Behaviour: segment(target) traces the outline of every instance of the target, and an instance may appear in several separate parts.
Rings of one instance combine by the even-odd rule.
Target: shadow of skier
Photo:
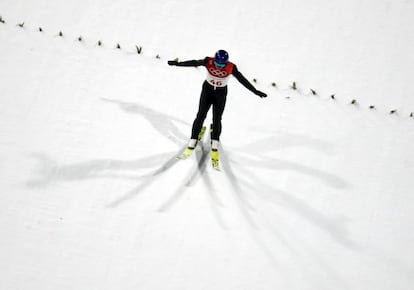
[[[244,161],[237,166],[239,173],[236,174],[231,157],[223,148],[222,150],[221,159],[225,168],[226,175],[232,185],[234,194],[238,197],[238,201],[239,207],[249,225],[256,229],[258,228],[251,214],[255,210],[246,197],[249,193],[255,196],[274,203],[279,206],[292,209],[299,215],[303,216],[307,220],[323,230],[336,241],[347,248],[354,249],[358,249],[358,246],[351,240],[349,231],[346,225],[347,221],[345,217],[341,216],[330,218],[322,214],[303,201],[298,199],[294,195],[284,192],[264,183],[257,175],[254,168],[261,168],[271,170],[287,169],[304,173],[321,179],[334,188],[346,188],[350,186],[342,179],[332,175],[310,168],[293,163],[260,156],[249,157],[245,155],[241,158],[236,158]]]
[[[155,154],[132,160],[99,159],[69,164],[61,164],[53,160],[47,155],[39,153],[32,153],[31,155],[37,162],[35,171],[38,176],[26,182],[26,185],[30,187],[39,187],[46,186],[52,183],[64,181],[73,181],[98,178],[113,178],[137,180],[143,180],[138,186],[113,202],[109,206],[114,207],[132,198],[141,192],[155,181],[157,176],[161,175],[170,169],[178,161],[176,157],[178,153],[171,152],[167,153]],[[128,113],[141,115],[149,122],[160,135],[172,141],[180,147],[179,152],[184,149],[183,143],[188,139],[174,123],[188,124],[178,118],[161,113],[148,107],[133,103],[110,99],[102,98],[104,102],[112,103],[117,105],[123,110]],[[150,170],[150,173],[139,175],[136,170]]]
[[[162,136],[170,140],[176,144],[180,146],[188,140],[188,136],[184,135],[175,124],[174,122],[180,123],[188,126],[188,123],[183,121],[180,119],[173,116],[161,113],[153,109],[140,104],[136,103],[127,102],[113,99],[101,98],[101,100],[108,103],[112,103],[117,105],[125,112],[131,114],[136,114],[140,115],[145,118],[154,129]]]

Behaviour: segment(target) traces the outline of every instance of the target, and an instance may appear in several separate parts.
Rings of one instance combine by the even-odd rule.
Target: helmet
[[[214,61],[215,63],[220,65],[224,65],[228,62],[229,56],[227,52],[228,51],[223,50],[219,50],[215,53],[215,57]]]

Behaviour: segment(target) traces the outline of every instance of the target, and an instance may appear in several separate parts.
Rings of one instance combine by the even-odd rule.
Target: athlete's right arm
[[[205,66],[205,65],[207,61],[207,56],[205,59],[195,60],[191,60],[180,62],[175,60],[169,61],[168,62],[169,65],[173,66],[177,66],[192,67]]]

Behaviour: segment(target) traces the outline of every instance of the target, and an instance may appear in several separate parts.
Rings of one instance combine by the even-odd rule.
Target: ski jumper
[[[227,83],[232,74],[241,84],[254,93],[258,93],[253,85],[238,71],[237,66],[233,63],[229,62],[222,68],[215,66],[213,57],[207,57],[200,60],[194,60],[179,62],[175,65],[180,66],[185,66],[192,67],[205,66],[207,70],[206,80],[203,82],[198,111],[192,127],[191,139],[197,139],[199,133],[203,125],[204,121],[211,106],[213,107],[213,117],[211,139],[219,141],[223,124],[221,122],[226,102],[227,92]]]

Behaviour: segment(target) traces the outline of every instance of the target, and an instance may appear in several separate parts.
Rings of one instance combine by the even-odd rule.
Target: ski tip
[[[218,160],[212,160],[212,168],[217,171],[220,171],[220,168]]]
[[[182,155],[178,155],[176,158],[180,160],[185,160],[189,158],[190,156],[191,155],[180,154]]]
[[[194,150],[195,149],[187,147],[181,154],[176,157],[179,159],[184,160],[190,157],[192,154]]]

